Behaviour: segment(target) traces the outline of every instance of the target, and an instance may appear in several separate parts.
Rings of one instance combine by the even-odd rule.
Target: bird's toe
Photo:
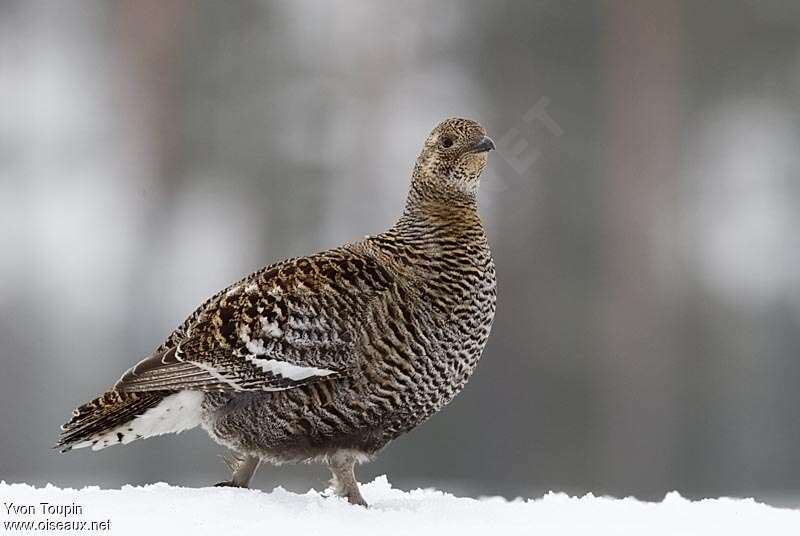
[[[243,488],[247,488],[247,486],[244,486],[240,484],[238,484],[232,481],[223,481],[215,484],[214,483],[214,487],[228,487]]]
[[[368,508],[368,504],[360,494],[356,495],[358,496],[348,495],[347,498],[349,503],[355,505],[361,506],[367,508]]]

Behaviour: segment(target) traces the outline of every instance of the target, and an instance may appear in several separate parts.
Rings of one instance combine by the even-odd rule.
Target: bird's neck
[[[483,235],[483,229],[477,208],[477,199],[474,193],[454,189],[450,190],[422,181],[414,180],[411,185],[404,212],[393,229],[409,237],[417,237],[429,240],[439,237],[454,237],[465,234],[472,236]]]
[[[478,213],[475,195],[456,194],[432,190],[413,181],[403,214],[394,226],[385,232],[368,239],[367,243],[371,245],[375,254],[387,262],[412,267],[417,273],[438,269],[436,261],[457,258],[466,258],[469,263],[484,263],[490,256],[487,238]]]

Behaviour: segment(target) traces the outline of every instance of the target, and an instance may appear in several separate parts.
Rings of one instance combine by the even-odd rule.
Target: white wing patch
[[[324,377],[335,373],[337,371],[321,368],[300,366],[287,362],[274,359],[260,358],[253,355],[249,355],[244,358],[260,368],[263,372],[267,372],[295,381],[304,380],[311,377]]]
[[[175,393],[164,398],[160,403],[124,424],[92,437],[80,443],[73,445],[74,449],[90,447],[94,450],[99,450],[115,444],[126,444],[138,439],[170,433],[178,433],[196,427],[201,423],[203,395],[201,391],[190,391],[186,390]]]
[[[243,337],[246,341],[246,347],[251,355],[244,355],[244,358],[260,368],[263,372],[267,372],[276,375],[295,381],[304,380],[311,377],[324,377],[335,373],[336,371],[328,369],[313,367],[296,365],[285,361],[271,358],[263,358],[257,357],[268,353],[261,339],[252,339]]]

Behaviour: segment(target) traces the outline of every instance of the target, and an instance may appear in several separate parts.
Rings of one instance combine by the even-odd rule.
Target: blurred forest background
[[[673,488],[688,496],[751,495],[775,502],[800,504],[800,3],[792,1],[614,1],[266,2],[1,0],[0,19],[0,479],[76,486],[155,482],[205,486],[227,476],[217,448],[200,430],[92,453],[59,454],[49,449],[72,408],[113,383],[124,369],[155,347],[204,297],[266,263],[327,248],[388,228],[401,211],[413,162],[426,135],[443,117],[464,116],[479,120],[499,144],[484,175],[481,203],[499,274],[499,306],[493,333],[476,376],[452,405],[359,471],[362,482],[384,472],[399,487],[442,486],[460,493],[518,495],[555,490],[657,499]],[[257,487],[322,488],[329,475],[320,466],[263,469],[254,481]]]

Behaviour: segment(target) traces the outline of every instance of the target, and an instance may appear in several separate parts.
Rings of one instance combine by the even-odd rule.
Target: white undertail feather
[[[185,390],[165,397],[160,403],[128,422],[94,436],[80,443],[73,445],[74,449],[90,447],[95,451],[112,445],[129,443],[135,440],[170,433],[178,433],[198,426],[201,421],[202,405],[204,393],[200,391],[191,391]]]

